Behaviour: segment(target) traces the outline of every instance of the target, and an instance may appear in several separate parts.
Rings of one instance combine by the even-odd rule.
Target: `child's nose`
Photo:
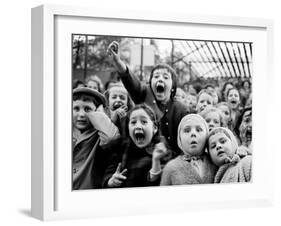
[[[84,117],[86,115],[85,111],[79,111],[78,115],[81,117]]]

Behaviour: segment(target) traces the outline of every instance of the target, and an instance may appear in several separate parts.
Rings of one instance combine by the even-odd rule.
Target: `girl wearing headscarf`
[[[163,170],[161,181],[161,185],[171,185],[194,184],[198,184],[213,183],[214,177],[216,170],[216,166],[212,164],[210,159],[208,155],[205,150],[206,145],[208,136],[208,126],[206,122],[200,115],[196,114],[190,114],[183,117],[178,127],[177,140],[179,148],[182,150],[182,154],[167,163]]]
[[[252,163],[252,157],[249,155],[243,158],[242,158],[237,154],[238,146],[237,140],[233,134],[229,129],[221,127],[217,127],[210,132],[208,142],[208,148],[211,159],[215,165],[219,167],[219,168],[216,174],[214,182],[217,183],[226,183],[243,182],[247,182],[251,181]]]

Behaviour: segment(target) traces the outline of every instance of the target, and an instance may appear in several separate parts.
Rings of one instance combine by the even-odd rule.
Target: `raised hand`
[[[127,171],[127,169],[124,169],[121,173],[121,163],[119,163],[115,172],[109,180],[108,183],[108,187],[120,187],[124,181],[125,180],[128,178],[125,175],[125,174]]]
[[[153,159],[155,160],[159,160],[163,158],[163,157],[167,155],[168,152],[167,149],[166,145],[162,142],[156,144],[152,155],[153,155]]]
[[[117,121],[117,118],[122,119],[120,118],[124,118],[127,115],[128,107],[124,105],[122,105],[122,106],[118,108],[114,111],[112,112],[111,119],[114,123]]]
[[[123,73],[126,72],[126,64],[121,60],[119,52],[119,43],[115,41],[114,41],[108,46],[107,51],[108,55],[112,58],[116,66],[119,73]]]

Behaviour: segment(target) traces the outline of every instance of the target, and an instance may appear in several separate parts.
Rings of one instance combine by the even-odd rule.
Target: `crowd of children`
[[[166,64],[159,64],[152,68],[148,84],[141,82],[121,59],[119,55],[119,46],[118,42],[112,42],[108,48],[108,53],[117,70],[121,81],[109,81],[105,88],[97,76],[90,76],[85,82],[75,81],[73,85],[73,127],[72,174],[74,190],[83,189],[151,186],[217,183],[249,182],[251,178],[252,150],[252,125],[251,80],[235,81],[225,81],[221,88],[219,84],[205,84],[200,87],[185,83],[181,89],[177,84],[177,75],[174,69]]]

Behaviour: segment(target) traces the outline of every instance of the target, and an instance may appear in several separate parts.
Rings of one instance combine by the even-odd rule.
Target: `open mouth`
[[[238,102],[235,100],[230,101],[231,104],[236,104]]]
[[[246,134],[245,135],[247,140],[252,140],[252,131],[249,127],[246,131]]]
[[[193,141],[189,144],[192,146],[193,145],[197,145],[197,142],[196,141]]]
[[[140,143],[144,141],[145,137],[145,135],[143,131],[141,130],[137,130],[139,131],[135,131],[134,135],[137,142]]]
[[[156,92],[159,93],[163,93],[165,89],[165,85],[163,83],[159,82],[156,84]]]
[[[220,156],[224,154],[225,153],[221,150],[217,152],[217,155]]]
[[[113,110],[115,110],[122,106],[124,104],[121,102],[115,102],[113,105]]]

